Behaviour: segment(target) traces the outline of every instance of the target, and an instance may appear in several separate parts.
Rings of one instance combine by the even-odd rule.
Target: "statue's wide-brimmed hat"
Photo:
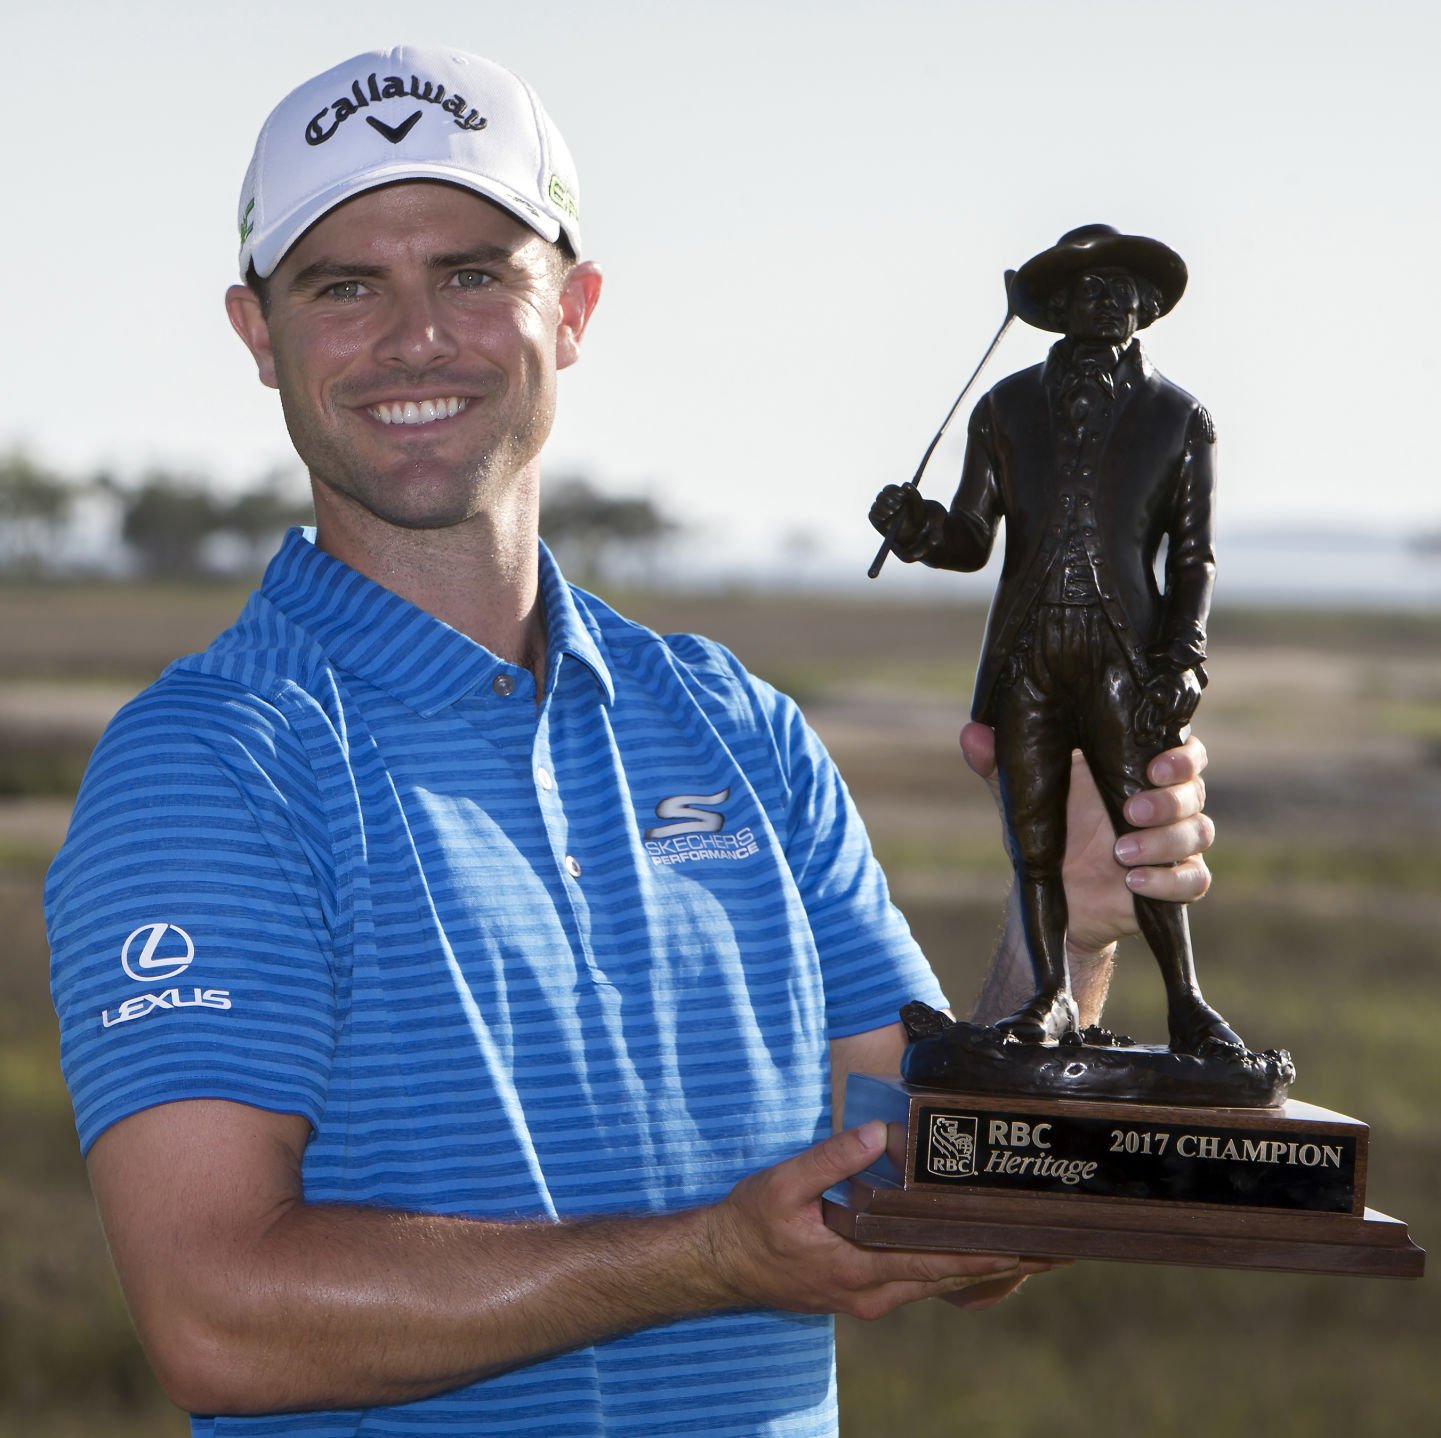
[[[1178,254],[1156,239],[1123,234],[1107,224],[1090,224],[1068,232],[1052,247],[1022,264],[1011,284],[1011,310],[1027,323],[1042,329],[1063,333],[1063,325],[1049,314],[1049,302],[1058,288],[1079,275],[1099,269],[1117,268],[1153,283],[1160,293],[1160,309],[1156,316],[1145,310],[1138,321],[1141,328],[1173,308],[1184,292],[1188,276],[1186,265]]]

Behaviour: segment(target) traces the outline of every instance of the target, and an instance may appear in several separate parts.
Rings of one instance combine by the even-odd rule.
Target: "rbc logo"
[[[930,1143],[926,1166],[932,1174],[950,1177],[976,1174],[977,1119],[933,1113],[930,1124]]]
[[[121,960],[125,972],[134,981],[147,984],[176,977],[189,967],[195,956],[195,947],[190,935],[178,926],[160,922],[140,926],[131,933],[122,947]]]

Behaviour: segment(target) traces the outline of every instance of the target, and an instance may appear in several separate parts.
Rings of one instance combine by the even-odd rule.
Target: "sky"
[[[1002,275],[1080,224],[1102,222],[1164,240],[1187,260],[1192,280],[1180,306],[1142,337],[1156,366],[1208,405],[1220,435],[1221,563],[1228,532],[1441,530],[1436,444],[1437,351],[1426,309],[1441,226],[1435,57],[1441,50],[1441,7],[1428,0],[1191,0],[957,0],[538,3],[521,5],[250,0],[245,4],[11,2],[6,13],[8,130],[0,298],[7,335],[0,441],[72,475],[102,468],[130,477],[153,465],[211,475],[222,489],[295,464],[273,393],[261,387],[221,308],[234,274],[236,197],[257,131],[272,105],[303,79],[368,48],[403,42],[447,44],[489,55],[529,78],[566,137],[580,168],[586,248],[607,282],[580,364],[565,374],[546,470],[650,496],[686,526],[674,562],[699,568],[738,557],[774,575],[836,559],[864,570],[876,545],[863,515],[880,485],[906,479],[1005,314]],[[986,373],[989,382],[1043,357],[1050,338],[1016,323]],[[953,492],[965,432],[958,420],[922,486],[942,500]]]

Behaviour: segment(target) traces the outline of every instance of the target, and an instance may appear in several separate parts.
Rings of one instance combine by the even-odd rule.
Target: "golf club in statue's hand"
[[[1008,269],[1003,276],[1007,299],[1007,310],[1004,320],[928,446],[911,480],[902,486],[888,486],[871,510],[871,521],[885,536],[867,572],[870,579],[878,577],[888,555],[893,549],[910,563],[924,555],[915,551],[914,539],[902,540],[901,536],[913,533],[924,521],[926,501],[920,496],[919,485],[930,459],[963,401],[1003,338],[1016,316],[1009,297],[1016,272]],[[878,518],[878,506],[882,507],[883,518]],[[937,506],[942,519],[944,510]]]

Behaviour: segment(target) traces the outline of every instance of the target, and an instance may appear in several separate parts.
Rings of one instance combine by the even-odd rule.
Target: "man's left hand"
[[[1203,856],[1214,840],[1214,823],[1204,814],[1206,750],[1194,734],[1179,747],[1157,754],[1146,771],[1152,786],[1127,800],[1124,816],[1137,828],[1118,839],[1087,766],[1078,752],[1074,757],[1067,811],[1067,842],[1063,874],[1069,910],[1068,946],[1077,953],[1099,953],[1118,939],[1138,932],[1132,895],[1177,902],[1196,901],[1207,892],[1212,878]],[[961,731],[961,745],[968,765],[998,793],[992,730],[972,722]]]

